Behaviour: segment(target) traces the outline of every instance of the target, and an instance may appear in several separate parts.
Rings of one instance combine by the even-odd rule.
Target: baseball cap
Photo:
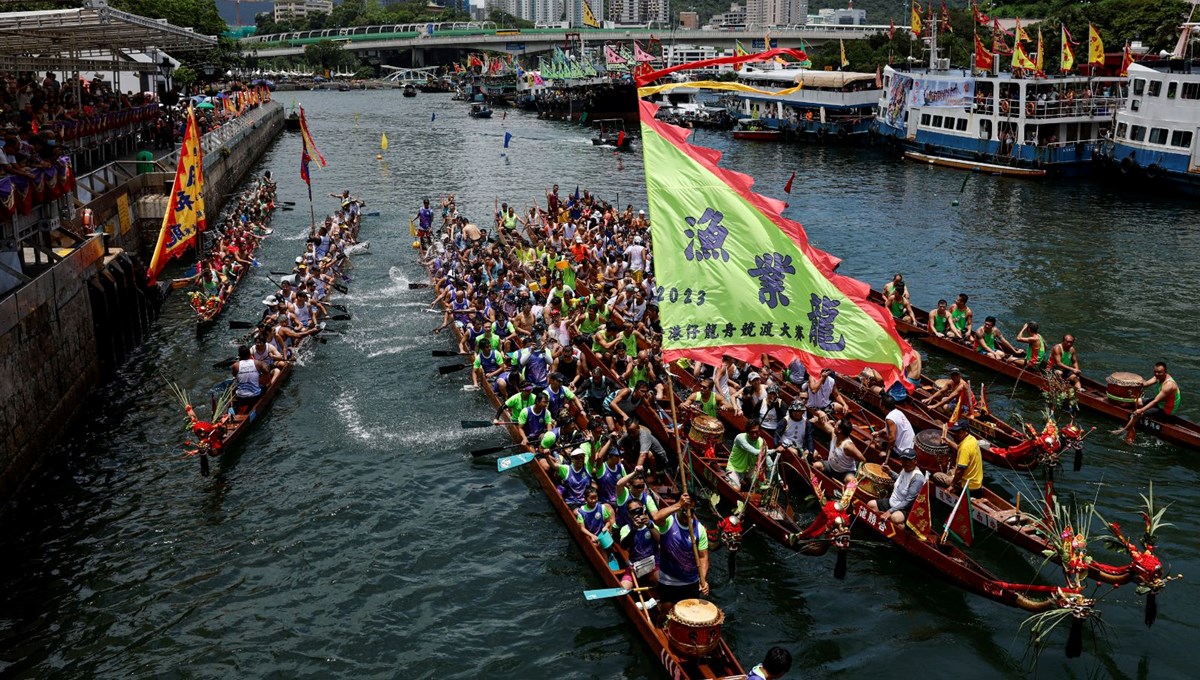
[[[948,430],[952,432],[957,432],[966,430],[968,426],[967,422],[962,418],[949,426]]]

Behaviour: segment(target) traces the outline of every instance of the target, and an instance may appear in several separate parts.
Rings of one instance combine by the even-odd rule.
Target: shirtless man
[[[959,368],[954,367],[950,368],[950,379],[947,384],[939,388],[929,397],[921,401],[933,409],[939,410],[948,405],[955,404],[949,409],[952,420],[969,417],[973,404],[973,397],[969,383],[962,378]],[[962,409],[966,411],[961,413],[952,413],[959,403],[960,396],[962,396]]]
[[[1073,335],[1065,334],[1061,342],[1053,346],[1050,352],[1049,367],[1055,374],[1071,383],[1077,391],[1081,389],[1080,378],[1081,374]]]
[[[1148,400],[1144,397],[1137,399],[1137,407],[1132,411],[1130,419],[1125,426],[1112,432],[1112,434],[1119,435],[1126,432],[1126,443],[1131,443],[1135,432],[1134,427],[1139,419],[1143,417],[1157,419],[1177,413],[1181,400],[1181,392],[1177,383],[1169,374],[1165,362],[1159,362],[1154,365],[1152,378],[1145,381],[1142,386],[1148,388],[1157,385],[1159,390],[1154,397]]]

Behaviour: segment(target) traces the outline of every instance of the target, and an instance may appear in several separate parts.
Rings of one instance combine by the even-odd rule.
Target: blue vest
[[[586,469],[576,471],[573,466],[568,465],[568,473],[566,479],[564,480],[563,493],[564,500],[569,504],[578,506],[583,504],[586,491],[591,483],[591,478]]]
[[[538,350],[530,349],[526,361],[524,376],[525,380],[539,387],[546,387],[548,383],[549,371],[549,366],[546,356],[547,350]]]
[[[629,558],[631,562],[635,562],[657,554],[657,544],[652,537],[650,525],[648,523],[647,526],[641,529],[634,529],[633,534],[633,543]]]
[[[543,410],[540,414],[535,411],[534,406],[530,406],[525,409],[525,415],[526,421],[523,427],[527,437],[532,438],[539,437],[547,428],[546,420],[549,410]]]
[[[603,506],[602,502],[598,502],[593,509],[589,510],[584,506],[577,508],[576,512],[579,517],[582,518],[585,529],[593,534],[599,534],[605,524]]]
[[[604,503],[615,504],[617,495],[616,488],[618,480],[626,474],[622,464],[619,463],[615,470],[610,469],[606,461],[602,468],[602,472],[597,480],[598,490],[600,501]]]
[[[699,581],[699,573],[692,547],[692,542],[687,529],[683,528],[680,520],[677,516],[672,522],[671,526],[661,538],[660,548],[662,552],[660,559],[660,570],[672,579],[685,583],[694,583]],[[704,530],[697,521],[693,519],[693,530],[697,535]]]

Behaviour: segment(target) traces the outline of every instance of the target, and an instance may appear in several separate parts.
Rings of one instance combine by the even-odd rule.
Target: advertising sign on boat
[[[911,88],[909,105],[925,107],[949,107],[960,108],[972,105],[974,83],[972,78],[941,78],[930,80],[920,80]]]

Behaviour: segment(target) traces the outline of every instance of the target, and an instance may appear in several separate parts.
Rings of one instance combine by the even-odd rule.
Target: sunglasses
[[[645,512],[644,508],[629,508],[629,514],[634,517],[643,516]]]
[[[636,490],[640,490],[645,489],[645,484],[634,484],[633,486],[632,484],[632,488]]]

